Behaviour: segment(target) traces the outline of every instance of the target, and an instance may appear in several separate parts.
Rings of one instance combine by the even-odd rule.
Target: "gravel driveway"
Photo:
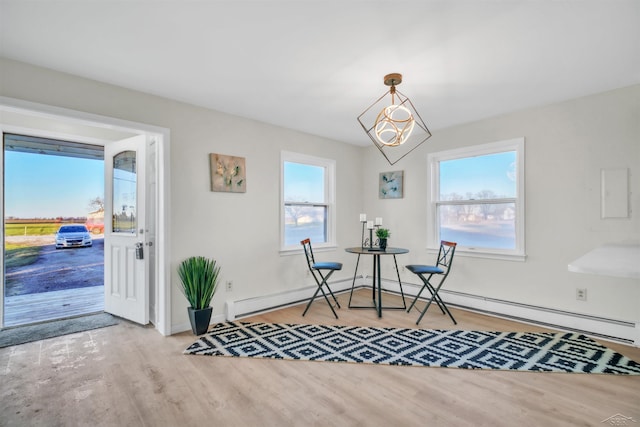
[[[11,296],[93,286],[102,286],[104,282],[104,242],[103,235],[93,236],[93,246],[88,248],[74,248],[55,250],[53,234],[48,236],[16,236],[6,237],[7,242],[23,243],[28,242],[43,247],[36,262],[30,265],[21,267],[7,268],[5,274],[5,296]]]

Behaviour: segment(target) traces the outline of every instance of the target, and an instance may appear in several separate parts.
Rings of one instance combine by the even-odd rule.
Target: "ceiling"
[[[355,118],[384,93],[383,75],[397,71],[405,76],[399,90],[409,97],[434,135],[440,129],[493,116],[640,83],[640,1],[634,0],[489,0],[212,0],[208,1],[0,0],[0,56],[8,58],[353,144],[371,144]]]
[[[102,146],[54,139],[7,133],[3,133],[5,150],[26,153],[60,156],[89,159],[98,160],[104,160],[104,147]]]

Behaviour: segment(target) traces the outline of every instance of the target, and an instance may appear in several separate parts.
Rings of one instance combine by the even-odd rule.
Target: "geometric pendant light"
[[[384,76],[384,84],[390,87],[389,91],[385,93],[363,112],[357,119],[374,144],[392,166],[428,139],[432,135],[424,122],[409,99],[395,88],[402,82],[402,75],[397,72]]]

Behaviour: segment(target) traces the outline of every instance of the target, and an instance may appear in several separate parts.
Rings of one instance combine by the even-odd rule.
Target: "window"
[[[483,256],[508,259],[525,260],[524,223],[524,137],[495,143],[429,154],[428,159],[428,175],[431,179],[428,201],[428,248],[437,250],[441,239],[459,243],[456,252],[473,256]]]
[[[281,251],[301,249],[300,241],[306,238],[310,238],[315,248],[335,246],[335,210],[334,205],[335,183],[335,161],[316,157],[289,152],[282,152],[281,191]]]

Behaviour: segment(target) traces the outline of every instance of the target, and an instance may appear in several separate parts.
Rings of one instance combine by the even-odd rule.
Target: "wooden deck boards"
[[[5,297],[4,314],[4,327],[40,322],[104,311],[104,285],[88,287],[7,297]]]

